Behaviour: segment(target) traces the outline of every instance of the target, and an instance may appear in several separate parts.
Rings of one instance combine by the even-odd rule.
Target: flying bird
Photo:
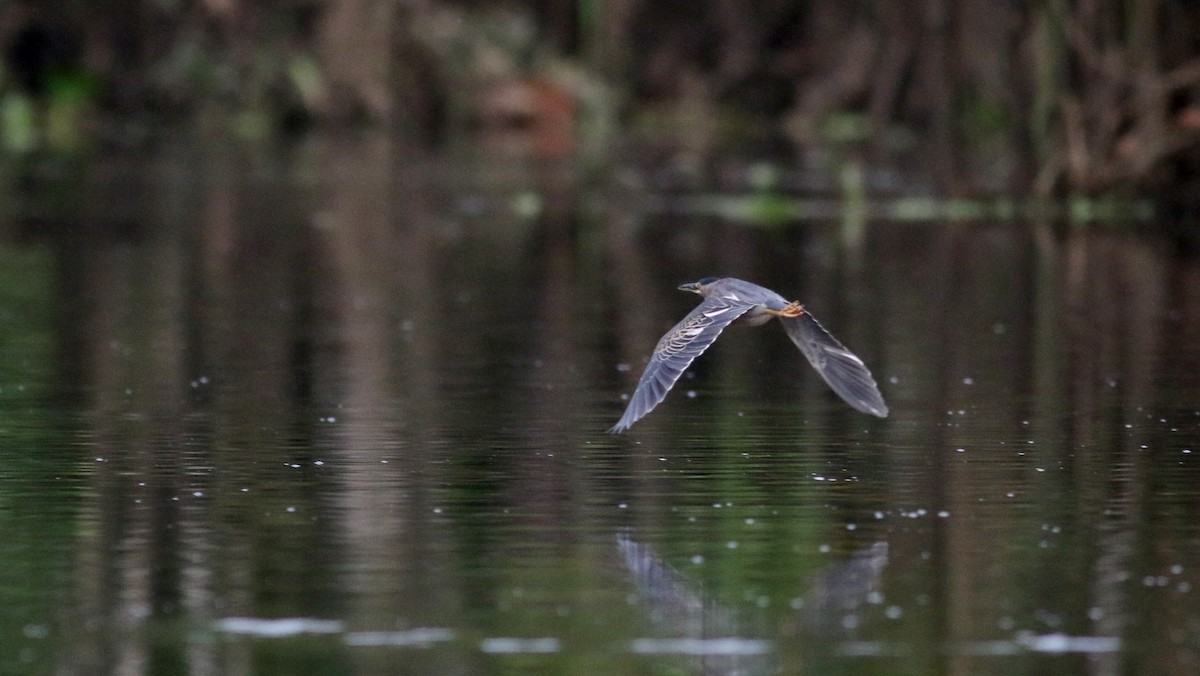
[[[665,397],[687,367],[713,343],[724,329],[736,320],[752,325],[760,325],[778,317],[787,334],[835,393],[857,410],[885,418],[889,411],[871,373],[860,358],[848,350],[822,326],[811,313],[796,301],[790,302],[774,291],[740,279],[707,277],[678,287],[702,296],[702,302],[659,340],[622,417],[609,431],[613,433],[623,432],[656,407]]]

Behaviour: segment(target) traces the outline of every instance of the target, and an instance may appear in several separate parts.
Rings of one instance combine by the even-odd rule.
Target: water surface
[[[871,224],[857,242],[832,221],[765,229],[643,210],[634,188],[595,190],[574,168],[504,160],[433,160],[368,140],[316,142],[282,157],[248,157],[215,149],[180,148],[90,177],[65,213],[11,214],[0,247],[0,637],[0,671],[13,674],[1038,673],[1193,673],[1200,658],[1200,579],[1200,263],[1147,238],[1113,232],[1065,232],[1029,223]],[[710,274],[741,276],[800,300],[873,369],[893,413],[884,421],[852,411],[828,392],[778,327],[731,328],[654,412],[623,436],[607,435],[655,342],[695,301],[674,286]]]

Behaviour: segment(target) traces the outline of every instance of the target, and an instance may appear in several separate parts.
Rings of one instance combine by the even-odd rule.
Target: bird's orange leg
[[[791,318],[798,317],[804,314],[804,306],[797,301],[793,301],[780,310],[775,310],[767,309],[766,312],[782,317],[787,317]]]

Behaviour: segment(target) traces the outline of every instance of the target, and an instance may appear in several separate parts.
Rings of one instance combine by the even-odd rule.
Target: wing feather
[[[715,296],[707,298],[660,339],[645,369],[622,417],[609,431],[615,434],[624,431],[647,414],[661,402],[689,365],[712,344],[726,327],[755,306],[737,297]]]
[[[835,338],[807,311],[795,318],[780,317],[787,334],[835,393],[857,410],[885,418],[889,411],[872,375],[861,359],[847,349]]]

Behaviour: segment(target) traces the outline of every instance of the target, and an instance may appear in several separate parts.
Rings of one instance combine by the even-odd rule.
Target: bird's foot
[[[797,301],[792,301],[785,307],[777,311],[778,316],[793,318],[804,314],[804,306]]]

